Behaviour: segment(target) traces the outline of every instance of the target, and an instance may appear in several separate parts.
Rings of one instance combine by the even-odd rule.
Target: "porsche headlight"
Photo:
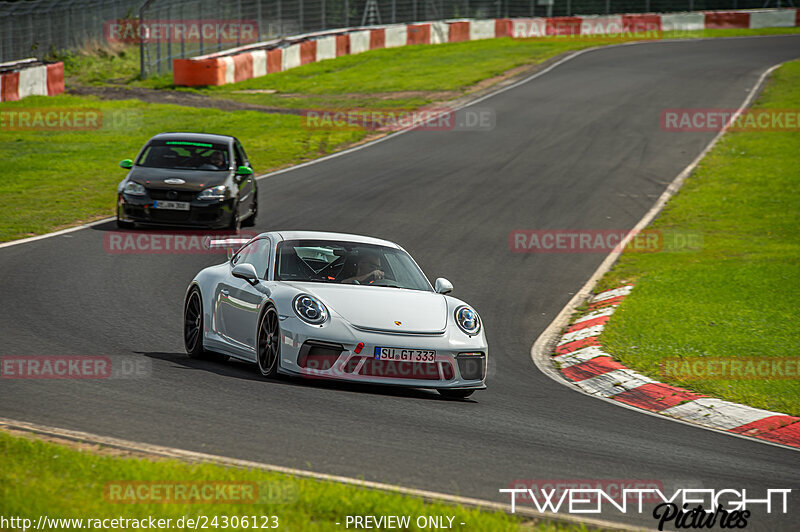
[[[464,305],[457,308],[455,312],[455,318],[456,322],[462,331],[471,336],[476,334],[480,331],[481,325],[480,319],[477,313],[469,306]]]
[[[129,181],[126,185],[123,191],[125,194],[134,195],[145,195],[146,193],[145,187],[142,185],[133,181]]]
[[[219,200],[225,198],[226,189],[225,185],[217,186],[205,189],[197,196],[197,199],[202,200]]]
[[[328,310],[322,302],[312,296],[305,294],[300,294],[294,298],[293,307],[296,314],[304,321],[313,325],[319,325],[326,321],[328,317]]]

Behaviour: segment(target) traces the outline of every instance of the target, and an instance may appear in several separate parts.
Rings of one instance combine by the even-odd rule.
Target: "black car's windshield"
[[[147,167],[171,169],[200,170],[220,171],[229,169],[229,151],[227,146],[223,144],[174,140],[157,140],[149,143],[143,151],[136,164]]]
[[[390,287],[430,291],[431,287],[426,278],[407,253],[399,249],[384,246],[342,241],[292,240],[279,243],[277,250],[277,265],[275,279],[285,281],[303,281]]]

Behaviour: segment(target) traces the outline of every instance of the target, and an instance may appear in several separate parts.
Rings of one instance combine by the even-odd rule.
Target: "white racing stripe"
[[[642,385],[656,382],[651,379],[628,369],[619,369],[581,381],[574,381],[575,384],[589,394],[604,397],[611,397],[626,391],[634,389]]]
[[[616,297],[629,295],[633,288],[632,284],[615,289],[606,291],[596,295],[592,298],[592,302],[596,302],[603,301]]]
[[[601,356],[611,357],[607,353],[603,352],[598,346],[591,346],[585,348],[579,349],[570,353],[553,357],[553,361],[557,363],[558,367],[561,369],[585,362],[594,358]]]
[[[610,306],[596,311],[594,311],[586,314],[573,322],[573,324],[576,324],[592,320],[598,318],[612,315],[616,309],[616,306]]]
[[[596,325],[565,334],[561,338],[557,345],[560,346],[574,341],[581,340],[591,337],[599,336],[605,326],[601,324],[602,325]]]
[[[256,50],[251,53],[253,64],[253,78],[264,76],[267,74],[267,54],[266,50]]]

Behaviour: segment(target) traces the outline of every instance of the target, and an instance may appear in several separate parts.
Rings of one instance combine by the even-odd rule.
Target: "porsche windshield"
[[[185,141],[161,141],[150,142],[142,153],[137,162],[138,166],[171,169],[221,171],[230,169],[228,147],[223,144],[216,144],[203,142]]]
[[[399,249],[376,245],[339,241],[292,240],[281,242],[277,249],[277,266],[275,280],[290,281],[319,282],[388,287],[430,291],[431,287],[424,275],[408,254]]]

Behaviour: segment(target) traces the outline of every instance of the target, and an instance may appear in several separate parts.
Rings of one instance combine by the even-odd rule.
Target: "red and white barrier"
[[[376,49],[411,45],[448,43],[505,37],[522,38],[537,38],[553,36],[616,36],[632,38],[637,34],[651,33],[641,38],[653,38],[654,32],[673,31],[688,31],[708,29],[786,27],[800,26],[800,9],[781,9],[717,11],[662,14],[639,14],[507,19],[468,19],[345,29],[298,36],[283,42],[275,41],[260,43],[191,59],[177,59],[173,61],[174,84],[184,86],[225,84],[286,70],[310,63],[347,55],[357,54]],[[31,81],[30,87],[41,87]]]
[[[33,95],[50,96],[64,92],[64,82],[63,63],[41,64],[35,59],[27,59],[25,60],[1,64],[0,68],[7,71],[0,73],[0,101],[15,101]]]

